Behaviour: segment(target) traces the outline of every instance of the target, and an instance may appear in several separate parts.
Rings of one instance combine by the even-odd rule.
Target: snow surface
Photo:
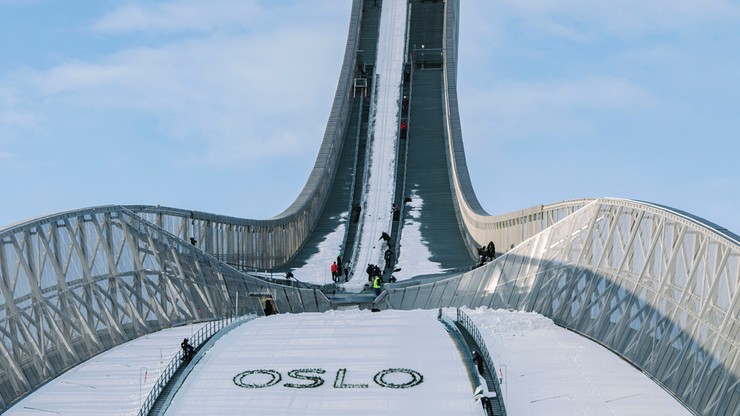
[[[247,322],[223,336],[206,352],[185,381],[168,410],[167,415],[251,414],[258,415],[481,415],[482,410],[472,397],[473,391],[461,356],[441,323],[436,320],[437,310],[383,311],[378,313],[351,310],[314,313],[276,315]],[[555,325],[548,319],[537,314],[480,308],[465,311],[478,326],[503,382],[502,387],[508,416],[588,415],[593,416],[689,416],[690,412],[641,372],[596,343]],[[190,326],[159,332],[122,345],[84,363],[49,383],[7,411],[6,415],[134,415],[139,407],[139,387],[146,398],[161,362],[166,364],[179,347],[180,340],[191,332]],[[394,368],[411,369],[423,375],[423,382],[415,386],[400,389],[381,386],[373,380],[379,372]],[[284,383],[311,384],[310,380],[290,378],[288,372],[296,369],[320,369],[323,384],[314,388],[285,388]],[[261,388],[239,387],[235,382],[259,384],[270,380],[263,374],[252,374],[240,379],[239,375],[250,370],[273,370],[280,373],[281,381],[274,386]],[[409,374],[395,372],[383,379],[391,384],[402,385],[411,381]],[[343,369],[344,379],[337,382],[337,373]],[[454,309],[444,309],[446,314],[454,317]],[[144,366],[148,369],[147,381],[143,382]],[[350,385],[367,384],[366,389]]]
[[[679,416],[692,414],[668,393],[637,369],[607,349],[586,338],[557,326],[549,319],[539,314],[480,308],[475,310],[464,310],[480,330],[493,361],[504,381],[502,387],[508,415],[591,416]]]
[[[318,246],[318,252],[307,259],[306,264],[291,271],[296,279],[302,282],[321,285],[332,283],[331,272],[331,265],[342,252],[341,248],[343,243],[348,220],[348,211],[344,211],[337,219],[337,228],[328,234],[324,240]]]
[[[353,292],[362,291],[366,282],[364,274],[367,264],[383,264],[383,253],[386,248],[385,243],[379,240],[383,232],[391,233],[392,224],[391,208],[394,200],[396,163],[396,152],[399,129],[399,101],[403,75],[407,3],[405,0],[385,0],[382,5],[377,53],[375,102],[371,110],[370,122],[372,133],[368,146],[367,170],[368,174],[364,186],[364,196],[355,260],[356,275],[344,286],[347,291]]]
[[[431,261],[432,255],[421,233],[421,222],[417,220],[420,218],[424,202],[422,198],[418,196],[416,190],[412,190],[410,196],[412,202],[406,203],[407,217],[404,221],[401,233],[400,250],[396,266],[400,271],[393,273],[398,281],[406,280],[416,276],[441,273],[447,270],[441,267],[441,263]]]
[[[434,409],[435,414],[480,416],[480,409],[471,399],[471,386],[455,345],[432,311],[374,313],[356,310],[343,312],[309,313],[294,315],[275,315],[248,323],[219,339],[186,380],[166,414],[177,415],[232,414],[237,408],[255,415],[396,415],[429,414],[425,409]],[[420,384],[406,388],[384,388],[373,380],[380,371],[397,368],[410,369],[424,376]],[[295,369],[315,369],[312,375],[321,377],[323,384],[314,388],[286,387],[286,383],[310,385],[310,381],[289,378],[288,373]],[[239,379],[237,375],[254,370],[275,370],[281,375],[282,380],[272,387],[254,388],[239,387],[236,383],[263,384],[273,379],[270,375],[252,374]],[[398,386],[414,381],[407,373],[392,372],[384,380]],[[337,381],[337,373],[344,374],[344,383]]]
[[[105,415],[109,416],[137,414],[161,372],[178,352],[183,338],[190,338],[205,324],[193,324],[159,331],[128,342],[100,354],[68,371],[40,388],[6,411],[3,415]]]

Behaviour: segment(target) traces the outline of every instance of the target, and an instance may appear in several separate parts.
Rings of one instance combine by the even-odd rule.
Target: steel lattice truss
[[[273,298],[279,310],[295,312],[326,310],[330,306],[322,293],[311,290],[278,286],[246,276],[122,207],[113,206],[82,210],[49,217],[3,231],[0,236],[0,411],[6,408],[10,403],[58,374],[104,350],[162,328],[243,313],[261,313],[262,306],[255,294],[266,294]]]
[[[167,207],[143,206],[126,206],[125,208],[172,234],[186,241],[193,241],[195,246],[224,262],[241,270],[262,270],[275,268],[287,262],[295,253],[310,233],[312,218],[300,215],[270,220],[250,220]]]
[[[616,352],[644,371],[699,415],[740,415],[740,356],[738,351],[740,298],[740,243],[692,220],[650,205],[626,200],[600,199],[526,241],[492,263],[459,277],[422,285],[390,289],[389,303],[396,308],[433,308],[447,306],[485,306],[538,312],[553,319],[557,323],[585,335]]]

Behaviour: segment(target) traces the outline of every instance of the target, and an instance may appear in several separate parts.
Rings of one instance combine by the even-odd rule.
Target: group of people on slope
[[[366,271],[368,275],[368,281],[372,286],[375,292],[375,296],[380,295],[383,282],[382,277],[382,273],[380,267],[377,265],[372,264],[368,264]]]
[[[383,280],[381,268],[377,265],[373,264],[368,264],[366,271],[368,275],[368,281],[372,284],[376,297],[380,294],[383,282]],[[383,232],[379,240],[383,240],[386,245],[386,250],[384,251],[385,269],[386,271],[392,267],[394,254],[392,248],[391,237],[387,232]],[[395,277],[391,276],[389,282],[395,282]]]
[[[339,255],[336,260],[331,264],[330,269],[333,282],[338,284],[344,276],[344,282],[348,282],[348,278],[350,269],[350,261],[345,261],[342,268],[342,259]],[[376,296],[380,294],[381,289],[383,282],[382,274],[383,272],[378,265],[369,263],[366,270],[369,284],[375,289]],[[379,240],[383,240],[386,245],[386,249],[384,253],[385,269],[392,268],[394,253],[392,249],[391,237],[387,232],[383,232]],[[391,276],[391,282],[395,282],[395,278]],[[394,203],[394,209],[396,209]]]
[[[352,207],[351,218],[351,223],[358,223],[362,212],[362,207],[360,203],[354,202]],[[391,209],[392,217],[393,221],[399,221],[401,212],[396,203],[393,203]],[[404,202],[406,203],[411,201],[411,197],[407,197]],[[388,233],[383,233],[386,235]],[[387,237],[390,238],[390,236]]]
[[[342,267],[342,261],[341,256],[338,256],[336,261],[332,263],[330,268],[332,279],[334,283],[339,283],[343,275],[344,279],[344,282],[347,282],[350,269],[350,261],[345,261]]]
[[[494,242],[490,241],[487,246],[483,246],[479,247],[477,251],[478,255],[478,262],[477,266],[482,266],[487,262],[493,260],[496,256],[495,247]]]

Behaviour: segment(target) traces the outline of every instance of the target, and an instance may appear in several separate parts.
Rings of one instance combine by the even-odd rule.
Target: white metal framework
[[[122,207],[112,206],[70,212],[47,217],[0,232],[0,411],[37,386],[75,365],[111,347],[163,328],[244,313],[263,313],[261,299],[271,297],[278,310],[286,312],[323,311],[330,307],[325,295],[313,289],[300,289],[272,284],[245,275]]]
[[[599,199],[514,248],[490,264],[460,276],[427,284],[389,289],[388,301],[392,307],[405,309],[456,306],[507,308],[538,312],[553,319],[556,323],[585,335],[616,352],[645,372],[699,415],[740,415],[740,354],[738,350],[740,327],[740,243],[735,239],[684,216],[652,205],[629,200]]]

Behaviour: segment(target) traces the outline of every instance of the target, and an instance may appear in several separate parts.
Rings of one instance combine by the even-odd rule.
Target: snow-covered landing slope
[[[2,416],[19,415],[67,415],[72,416],[91,415],[120,416],[137,414],[143,402],[159,377],[161,371],[180,350],[180,343],[183,338],[189,338],[206,324],[194,324],[164,330],[144,336],[113,348],[79,365],[46,384],[6,411]]]
[[[433,311],[388,311],[373,313],[365,311],[334,311],[321,314],[280,315],[257,319],[235,329],[217,341],[196,366],[177,395],[167,414],[331,415],[440,415],[481,415],[481,409],[472,399],[472,390],[460,355]],[[502,378],[508,416],[586,415],[591,416],[690,416],[689,412],[644,374],[599,345],[558,326],[540,314],[481,309],[466,312],[478,326]],[[139,409],[139,395],[146,397],[158,372],[161,350],[164,364],[178,350],[180,341],[198,328],[182,327],[146,336],[115,348],[67,372],[8,410],[4,415],[134,415]],[[454,308],[444,312],[453,315]]]
[[[199,363],[178,392],[166,415],[245,414],[268,415],[481,415],[481,407],[472,400],[472,389],[461,356],[443,326],[436,320],[436,311],[385,311],[378,314],[363,310],[292,315],[274,315],[247,323],[221,338]]]
[[[631,365],[603,347],[588,339],[554,324],[551,320],[539,314],[481,308],[465,312],[476,323],[503,380],[503,390],[508,416],[690,416],[691,414],[668,393]]]

